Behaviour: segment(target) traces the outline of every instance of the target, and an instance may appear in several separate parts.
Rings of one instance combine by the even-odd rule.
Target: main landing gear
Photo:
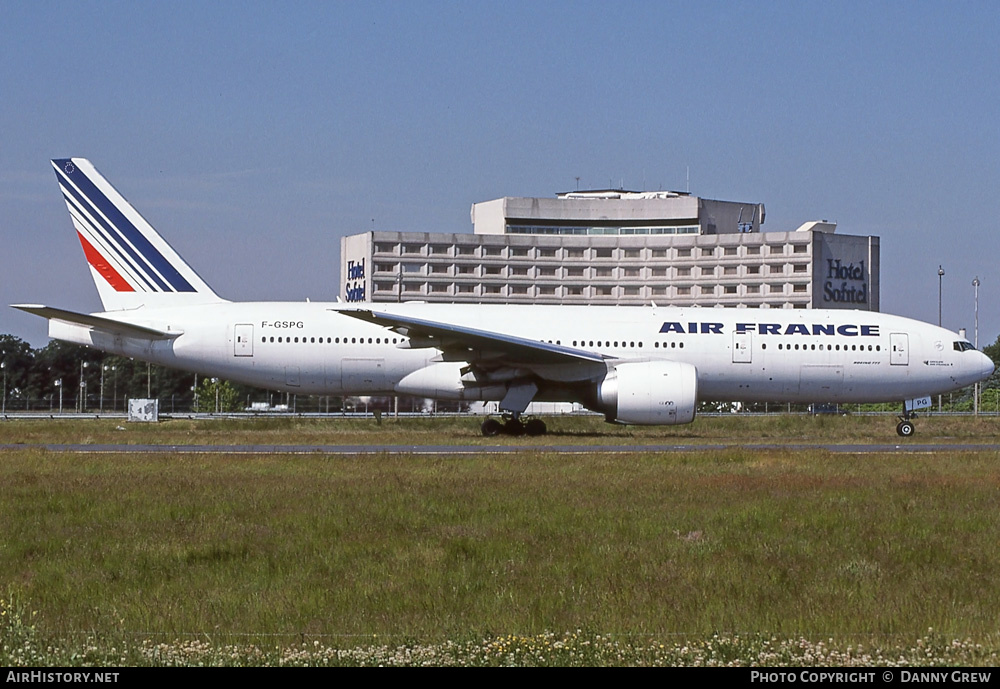
[[[491,437],[501,434],[516,436],[526,435],[531,436],[537,436],[544,435],[547,430],[546,425],[541,419],[535,418],[522,419],[521,414],[517,413],[503,414],[503,423],[493,418],[487,418],[481,425],[482,436]]]
[[[902,437],[911,437],[915,432],[915,427],[911,419],[916,418],[916,414],[906,408],[905,403],[904,404],[904,408],[902,413],[899,417],[899,422],[896,427],[897,434]]]

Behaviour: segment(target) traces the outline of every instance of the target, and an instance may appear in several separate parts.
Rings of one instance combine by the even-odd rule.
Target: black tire
[[[518,419],[511,418],[504,423],[503,429],[504,433],[513,436],[519,436],[524,435],[525,429],[524,424]]]
[[[525,425],[525,433],[529,436],[539,436],[544,435],[547,431],[546,424],[540,419],[529,419]]]
[[[915,432],[915,427],[910,421],[904,420],[899,422],[896,429],[898,435],[902,437],[911,437]]]
[[[481,428],[482,435],[486,437],[493,437],[499,435],[503,429],[503,427],[497,419],[488,418],[482,423]]]

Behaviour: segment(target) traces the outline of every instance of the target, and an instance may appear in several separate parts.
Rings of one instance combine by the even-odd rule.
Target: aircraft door
[[[752,363],[752,334],[749,332],[733,332],[732,357],[732,363]]]
[[[236,324],[234,327],[234,356],[239,357],[253,357],[253,324]]]
[[[890,333],[890,365],[908,365],[908,335],[905,333]]]

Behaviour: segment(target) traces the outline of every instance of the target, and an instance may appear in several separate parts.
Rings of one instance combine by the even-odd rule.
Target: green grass
[[[539,438],[482,437],[478,429],[483,417],[469,415],[461,417],[385,417],[380,425],[372,418],[313,418],[295,417],[201,420],[175,419],[155,424],[140,424],[108,419],[74,420],[14,420],[0,423],[0,443],[237,444],[316,445],[329,444],[513,444],[540,447],[556,444],[597,445],[623,443],[779,443],[816,442],[919,443],[949,441],[994,443],[1000,436],[1000,417],[926,415],[917,420],[917,436],[903,441],[895,434],[895,416],[777,415],[765,416],[735,415],[716,417],[700,416],[692,424],[670,427],[621,426],[608,424],[599,416],[546,416],[549,433]]]
[[[702,648],[720,633],[738,653],[758,653],[767,639],[835,640],[835,645],[917,643],[932,627],[942,639],[971,638],[987,646],[960,662],[980,662],[994,651],[1000,608],[1000,516],[995,507],[1000,471],[996,452],[860,455],[733,449],[671,454],[565,456],[542,451],[509,456],[427,458],[402,454],[347,458],[309,455],[214,456],[182,454],[66,455],[28,448],[0,453],[0,573],[39,647],[100,642],[88,658],[108,659],[107,647],[133,649],[120,662],[167,662],[176,640],[209,639],[209,654],[228,644],[288,649],[304,642],[337,649],[462,644],[516,636],[524,647],[579,629],[587,639],[613,639],[634,649],[624,662],[653,662],[649,648],[686,644]],[[140,648],[162,642],[172,645],[153,661]],[[16,633],[0,626],[5,644],[24,635],[25,622]],[[583,664],[610,663],[610,658],[582,654]],[[1,655],[0,664],[18,664],[13,656]],[[551,648],[555,664],[569,662]],[[51,662],[72,662],[56,652]],[[843,421],[822,419],[824,428]]]

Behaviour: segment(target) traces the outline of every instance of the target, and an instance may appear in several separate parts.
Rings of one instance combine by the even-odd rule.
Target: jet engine
[[[597,391],[599,410],[605,413],[608,422],[641,425],[669,425],[690,423],[694,420],[697,400],[697,370],[693,365],[674,361],[646,361],[620,364],[611,369],[599,385]]]

